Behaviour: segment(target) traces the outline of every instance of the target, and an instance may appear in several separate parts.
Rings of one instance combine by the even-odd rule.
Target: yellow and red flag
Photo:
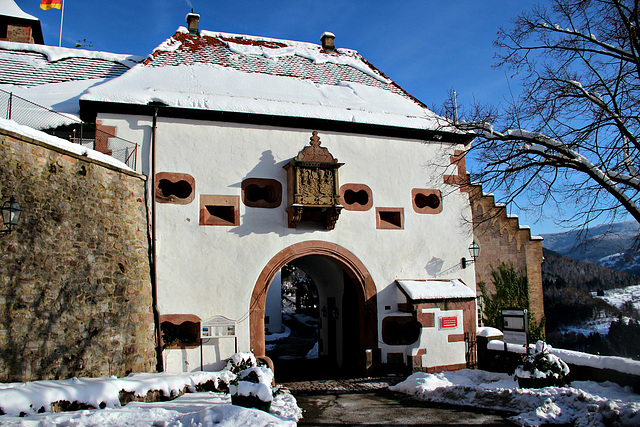
[[[54,9],[52,8],[61,9],[62,7],[62,0],[41,0],[41,3],[40,8],[44,10]]]

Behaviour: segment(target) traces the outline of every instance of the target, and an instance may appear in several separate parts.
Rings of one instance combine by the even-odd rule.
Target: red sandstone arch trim
[[[337,244],[321,241],[308,241],[295,244],[284,249],[277,254],[269,261],[260,274],[257,280],[251,297],[250,310],[250,346],[256,356],[265,356],[264,320],[267,291],[269,286],[277,272],[288,263],[300,257],[312,255],[321,256],[338,263],[357,286],[358,302],[360,306],[361,319],[360,324],[360,349],[373,349],[378,348],[377,329],[377,295],[375,285],[367,269],[355,255]]]

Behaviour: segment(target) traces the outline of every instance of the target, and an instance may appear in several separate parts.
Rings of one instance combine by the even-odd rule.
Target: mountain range
[[[640,275],[640,252],[637,248],[639,243],[638,236],[640,232],[640,225],[634,221],[592,227],[586,232],[576,231],[548,234],[543,235],[543,248],[567,257],[619,271],[633,274]]]

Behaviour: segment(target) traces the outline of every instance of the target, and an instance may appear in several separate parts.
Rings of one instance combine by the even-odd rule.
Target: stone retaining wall
[[[24,210],[20,223],[12,233],[0,239],[0,382],[85,376],[124,375],[130,372],[154,371],[155,364],[152,305],[148,249],[147,220],[143,176],[81,156],[75,155],[12,132],[0,130],[0,202],[4,202],[13,194]]]
[[[517,367],[521,364],[524,354],[517,353],[509,351],[493,350],[488,348],[488,343],[494,338],[481,337],[477,337],[478,361],[478,368],[487,371],[505,373],[512,375]],[[609,381],[614,382],[620,385],[632,387],[636,393],[640,393],[640,376],[609,369],[587,366],[582,366],[565,360],[571,371],[567,377],[568,381],[595,381],[600,382]]]

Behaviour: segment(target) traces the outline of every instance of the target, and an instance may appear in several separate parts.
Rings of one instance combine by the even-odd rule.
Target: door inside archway
[[[328,258],[316,255],[308,255],[296,259],[284,266],[269,287],[265,315],[265,331],[266,355],[273,360],[278,381],[288,381],[304,379],[339,378],[361,376],[362,352],[360,346],[360,319],[363,314],[363,297],[358,298],[358,285],[346,272],[340,264]]]

